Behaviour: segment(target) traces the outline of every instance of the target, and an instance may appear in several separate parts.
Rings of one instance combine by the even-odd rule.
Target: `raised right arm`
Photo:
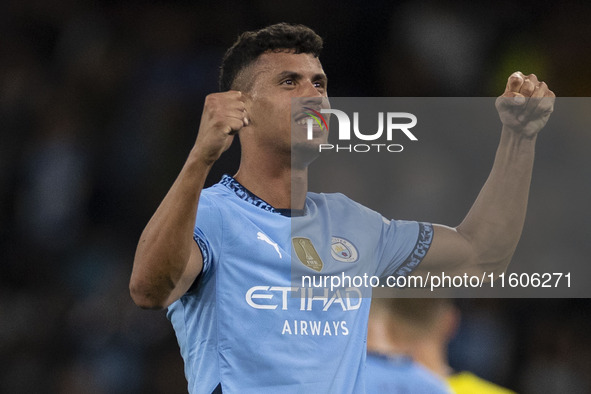
[[[212,165],[231,144],[235,134],[248,123],[243,94],[237,90],[208,95],[205,102],[197,139],[179,175],[143,231],[137,246],[130,282],[131,297],[139,307],[151,309],[163,309],[178,299],[186,292],[202,270],[203,262],[200,250],[193,238],[195,222],[200,194]]]

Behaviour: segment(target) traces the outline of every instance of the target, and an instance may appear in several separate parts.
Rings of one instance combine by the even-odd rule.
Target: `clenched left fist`
[[[535,74],[525,75],[518,71],[512,74],[508,79],[505,91],[496,101],[496,107],[503,125],[507,128],[526,137],[535,137],[547,122],[554,108],[555,94],[550,90],[545,82],[540,82]]]

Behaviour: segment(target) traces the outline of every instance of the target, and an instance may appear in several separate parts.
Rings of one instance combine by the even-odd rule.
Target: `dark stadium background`
[[[325,38],[325,50],[321,58],[328,77],[331,96],[498,96],[510,71],[534,72],[560,96],[588,96],[591,92],[591,6],[583,2],[501,1],[487,7],[478,2],[304,1],[229,1],[172,3],[139,1],[6,0],[0,6],[0,393],[186,393],[182,363],[171,326],[161,312],[142,311],[134,306],[126,290],[139,234],[176,176],[194,140],[205,94],[216,91],[217,70],[222,54],[240,32],[281,21],[306,23]],[[470,371],[524,393],[591,392],[591,300],[500,300],[460,300],[463,322],[450,354],[453,366]],[[518,247],[519,256],[536,256],[536,245],[557,243],[553,259],[574,259],[589,264],[590,181],[588,155],[590,129],[564,135],[541,136],[534,178],[546,170],[568,181],[532,196],[535,209],[544,211],[544,216],[528,220],[525,230],[534,241]],[[447,159],[478,164],[462,167],[462,177],[484,180],[489,168],[490,146],[450,152]],[[453,187],[441,203],[452,207],[456,197],[471,193],[474,187],[450,172],[441,178],[453,180]],[[238,154],[235,146],[214,169],[208,184],[236,169]],[[573,231],[553,235],[547,225],[576,218],[563,226]],[[403,206],[413,206],[416,201],[409,192]],[[461,212],[469,207],[462,205],[450,210]],[[462,219],[455,214],[450,225]]]

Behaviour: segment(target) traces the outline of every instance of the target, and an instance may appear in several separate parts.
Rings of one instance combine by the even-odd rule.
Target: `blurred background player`
[[[366,391],[371,394],[386,393],[406,393],[429,394],[452,393],[444,379],[428,369],[423,365],[415,361],[410,353],[402,350],[398,343],[401,341],[396,338],[397,327],[390,309],[391,299],[376,298],[372,300],[368,325],[366,372]]]
[[[445,379],[454,394],[512,394],[512,391],[482,379],[468,371],[454,371],[448,364],[448,344],[455,334],[460,321],[460,312],[449,299],[376,299],[372,300],[370,319],[368,325],[368,361],[371,353],[376,352],[392,354],[407,358],[422,365],[441,379]],[[376,376],[378,371],[373,364],[368,363],[368,376],[374,375],[378,379],[384,380],[383,376]]]

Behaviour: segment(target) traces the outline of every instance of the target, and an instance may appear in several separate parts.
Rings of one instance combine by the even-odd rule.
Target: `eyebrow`
[[[280,73],[275,77],[279,80],[282,80],[288,78],[292,79],[299,80],[303,79],[303,75],[300,73],[293,71],[284,71]],[[312,77],[312,81],[316,81],[320,80],[326,82],[327,78],[326,74],[322,73],[317,73],[319,74],[314,74]]]

